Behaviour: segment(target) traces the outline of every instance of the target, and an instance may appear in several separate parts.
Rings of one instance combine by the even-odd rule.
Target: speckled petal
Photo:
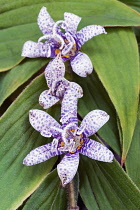
[[[64,15],[64,21],[63,28],[64,28],[66,32],[70,32],[71,34],[75,34],[79,23],[81,21],[81,17],[78,16],[72,13],[65,12]]]
[[[59,164],[58,163],[57,168],[58,174],[62,182],[62,185],[65,185],[69,183],[74,177],[77,171],[79,163],[79,153],[67,153],[63,158]]]
[[[42,9],[41,9],[39,14],[38,17],[37,22],[38,20],[38,25],[43,34],[52,34],[52,30],[55,23],[49,14],[46,9],[46,7],[42,7]]]
[[[62,55],[66,55],[72,48],[75,43],[75,41],[71,34],[67,32],[68,33],[65,33],[66,40],[68,41],[68,44],[65,44],[65,46],[63,50],[62,51]]]
[[[83,147],[79,150],[80,153],[89,157],[89,158],[94,159],[99,161],[108,162],[112,162],[114,157],[113,153],[106,147],[102,145],[102,144],[95,141],[91,139],[85,139],[85,143]]]
[[[48,109],[49,108],[59,101],[59,98],[55,96],[52,95],[49,90],[46,90],[42,92],[39,98],[39,103],[44,109]]]
[[[84,117],[84,118],[80,125],[79,130],[82,130],[86,137],[90,136],[97,132],[109,119],[109,115],[104,111],[100,110],[94,110],[90,112]]]
[[[59,54],[56,58],[51,61],[50,61],[45,70],[45,76],[47,83],[48,87],[50,88],[52,84],[53,81],[58,79],[59,78],[64,77],[65,73],[65,66],[60,55]]]
[[[33,150],[27,155],[23,161],[23,164],[29,166],[33,165],[38,164],[47,160],[54,156],[62,154],[64,152],[57,150],[59,149],[52,150],[52,143],[48,143],[48,144],[41,146]]]
[[[79,48],[87,41],[93,37],[104,33],[105,35],[106,33],[106,32],[104,28],[102,26],[98,25],[90,25],[88,26],[87,26],[82,29],[76,33],[76,39],[78,44],[78,48]]]
[[[80,98],[83,96],[83,90],[80,85],[74,82],[70,82],[70,84],[68,88],[72,90],[72,88],[75,92],[75,97]]]
[[[61,127],[59,123],[47,113],[41,110],[33,109],[35,110],[30,110],[29,115],[29,120],[34,129],[35,129],[40,132],[42,136],[47,137],[52,137],[50,136],[57,137],[61,134]]]
[[[77,108],[78,98],[82,97],[82,93],[83,93],[82,89],[77,83],[71,82],[69,87],[65,92],[62,102],[61,107],[61,120],[60,120],[64,128],[68,123],[72,123],[71,122],[76,124],[77,127],[78,125],[77,112]]]
[[[49,44],[41,43],[37,43],[32,41],[28,41],[24,43],[22,51],[22,56],[29,57],[29,58],[42,57],[50,57],[51,55],[51,46]]]
[[[77,74],[82,77],[86,77],[87,75],[92,73],[93,67],[91,61],[87,55],[81,52],[78,52],[75,56],[75,57],[70,60],[73,71]]]

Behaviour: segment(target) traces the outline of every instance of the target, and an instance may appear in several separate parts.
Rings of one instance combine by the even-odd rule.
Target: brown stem
[[[69,202],[68,206],[69,204],[68,210],[79,210],[79,206],[78,208],[77,203],[75,197],[75,196],[74,181],[72,180],[68,185],[67,183],[68,197]]]

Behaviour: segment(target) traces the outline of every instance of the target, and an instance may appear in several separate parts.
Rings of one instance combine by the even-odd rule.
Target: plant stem
[[[74,181],[72,180],[68,185],[67,183],[68,197],[68,202],[69,200],[68,206],[69,204],[68,210],[79,210],[79,206],[78,208],[77,203],[75,197],[75,196]]]

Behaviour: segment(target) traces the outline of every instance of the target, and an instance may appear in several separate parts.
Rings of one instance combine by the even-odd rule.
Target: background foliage
[[[65,210],[67,207],[67,202],[66,189],[62,188],[56,170],[54,170],[57,159],[53,158],[43,163],[31,167],[23,166],[22,161],[29,151],[38,146],[45,144],[52,140],[43,137],[30,126],[28,119],[28,111],[35,108],[42,109],[38,103],[38,98],[41,92],[47,88],[43,72],[50,59],[44,58],[31,59],[21,57],[21,53],[22,47],[25,41],[30,40],[37,41],[42,34],[37,25],[37,16],[42,6],[46,6],[51,16],[56,20],[63,19],[63,13],[67,11],[83,17],[78,29],[91,24],[99,24],[106,27],[107,35],[102,35],[95,37],[89,41],[82,47],[82,51],[86,53],[92,61],[94,68],[93,73],[86,78],[81,78],[73,73],[68,61],[66,64],[66,78],[81,85],[84,91],[84,97],[79,100],[79,106],[78,110],[79,114],[82,118],[90,111],[97,108],[104,110],[110,115],[110,120],[93,138],[100,141],[102,138],[115,154],[116,159],[112,164],[98,162],[82,156],[80,160],[79,173],[79,179],[76,175],[76,183],[79,194],[78,204],[80,209],[97,210],[101,209],[106,210],[126,209],[131,210],[140,209],[140,169],[139,154],[140,148],[139,129],[140,123],[139,92],[140,76],[139,71],[140,13],[140,1],[126,0],[119,1],[113,0],[76,0],[62,1],[58,0],[54,1],[39,0],[0,0],[0,76],[0,103],[1,107],[0,134],[0,196],[1,200],[0,205],[0,210],[23,209],[56,209]],[[58,104],[46,111],[58,120],[60,116],[60,105]],[[122,168],[120,161],[125,162]]]

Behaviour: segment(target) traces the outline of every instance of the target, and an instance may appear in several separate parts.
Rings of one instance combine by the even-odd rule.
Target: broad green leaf
[[[140,208],[140,192],[120,166],[119,166],[117,162],[115,161],[112,163],[104,163],[92,160],[87,159],[87,157],[82,156],[80,163],[79,173],[80,179],[80,194],[88,210],[93,210],[91,209],[100,210],[98,209],[103,210],[105,209],[110,210],[118,209],[125,210],[136,210]]]
[[[0,0],[0,5],[1,5],[0,9],[0,13],[2,13],[10,10],[19,8],[23,6],[26,6],[34,4],[34,5],[39,3],[46,3],[46,0],[39,0],[41,1],[35,0],[29,0],[31,1],[27,0],[11,0],[13,1],[5,0]]]
[[[139,157],[140,151],[140,141],[139,143],[140,139],[140,107],[139,105],[139,110],[138,114],[137,121],[133,137],[131,146],[129,151],[128,154],[126,161],[126,169],[128,174],[138,187],[140,188],[140,169],[139,171],[140,165]]]
[[[13,103],[2,117],[0,123],[0,172],[1,170],[0,177],[1,180],[0,185],[0,199],[1,197],[0,208],[1,210],[10,209],[17,209],[27,197],[29,197],[40,184],[51,169],[56,159],[57,158],[53,158],[41,164],[29,167],[23,166],[22,162],[24,158],[32,149],[37,147],[40,145],[46,144],[50,140],[41,136],[39,132],[35,131],[32,127],[29,122],[28,115],[29,110],[36,108],[42,109],[38,104],[38,98],[40,94],[46,87],[46,83],[43,75],[35,79],[33,83],[29,85]],[[55,115],[55,118],[57,118],[59,114],[57,106],[55,106],[55,109],[50,109],[51,114]]]
[[[83,96],[80,100],[79,98],[78,107],[78,112],[81,116],[83,118],[89,112],[95,109],[100,109],[105,111],[110,115],[110,119],[109,120],[98,132],[105,142],[107,142],[111,147],[114,150],[120,155],[121,153],[121,149],[120,144],[119,135],[117,127],[116,112],[110,99],[108,95],[98,77],[95,71],[93,71],[93,73],[85,78],[79,78],[76,74],[72,74],[72,81],[74,81],[78,83],[83,89]]]
[[[137,0],[119,0],[124,3],[130,7],[138,12],[140,12],[140,1],[139,0],[135,1]],[[138,42],[140,42],[140,27],[134,27],[134,30],[137,37]]]
[[[130,8],[123,4],[117,1],[111,0],[105,0],[97,1],[97,0],[86,2],[87,1],[65,2],[54,1],[47,3],[43,3],[44,1],[38,5],[37,2],[31,1],[28,3],[24,0],[23,2],[19,1],[19,2],[15,1],[11,3],[2,5],[7,8],[7,12],[3,12],[0,16],[0,27],[5,30],[0,30],[0,41],[1,39],[0,48],[1,48],[0,55],[0,71],[4,71],[12,68],[23,60],[23,57],[21,57],[21,52],[24,42],[30,40],[37,41],[42,34],[37,25],[37,20],[38,14],[42,6],[46,6],[52,17],[56,20],[63,19],[63,14],[65,11],[74,13],[79,16],[84,17],[83,18],[80,24],[80,28],[90,24],[97,24],[107,26],[135,26],[140,25],[140,14],[135,12]],[[12,28],[5,29],[10,26]],[[3,4],[3,2],[0,3]]]
[[[140,24],[140,16],[137,12],[126,6],[126,5],[114,0],[99,0],[101,1],[95,0],[85,1],[79,1],[79,0],[74,2],[72,1],[66,2],[68,1],[53,1],[46,3],[34,4],[27,6],[23,7],[24,3],[22,4],[20,8],[14,9],[13,10],[2,13],[0,17],[0,28],[10,27],[14,25],[18,25],[30,23],[35,22],[37,18],[38,13],[42,6],[47,6],[48,10],[54,19],[58,19],[63,18],[63,13],[67,11],[67,12],[71,12],[82,17],[84,17],[84,23],[95,24],[110,26],[116,25],[123,26],[139,26]],[[13,18],[8,18],[11,17]]]
[[[120,1],[131,7],[137,11],[140,12],[140,1],[138,0],[118,0]]]
[[[17,66],[10,70],[11,71],[1,73],[0,76],[0,106],[6,98],[11,94],[20,86],[24,83],[35,73],[47,63],[47,59],[45,58],[33,59],[29,59],[27,58],[21,63]]]
[[[127,28],[126,29],[118,28],[115,29],[111,28],[107,29],[108,35],[100,35],[100,39],[96,37],[88,42],[83,48],[84,52],[88,54],[91,59],[98,76],[105,88],[115,108],[119,118],[122,132],[122,138],[123,143],[122,148],[122,161],[124,161],[130,146],[134,130],[136,120],[138,103],[139,85],[139,62],[138,49],[136,41],[134,34],[131,29]]]
[[[4,71],[12,68],[15,66],[25,58],[23,57],[21,57],[22,48],[25,41],[30,40],[30,39],[36,42],[40,35],[41,37],[41,33],[38,29],[38,28],[37,24],[28,24],[26,25],[18,26],[3,30],[0,31],[0,41],[1,39],[0,46],[0,50],[1,48],[0,55],[0,71]]]
[[[55,170],[49,174],[38,188],[28,200],[25,205],[23,209],[23,210],[27,210],[31,209],[36,210],[40,209],[41,210],[47,209],[56,210],[62,210],[67,209],[67,208],[66,189],[61,186],[59,177],[56,170]]]

